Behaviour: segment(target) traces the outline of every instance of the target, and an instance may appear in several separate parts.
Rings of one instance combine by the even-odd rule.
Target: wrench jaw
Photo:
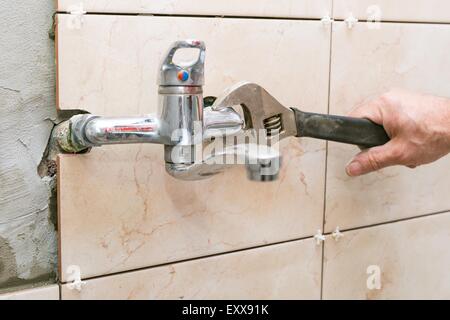
[[[246,82],[241,82],[227,89],[221,96],[217,98],[212,106],[212,110],[219,110],[241,106],[244,114],[244,134],[250,131],[252,135],[258,137],[258,145],[266,144],[263,148],[259,148],[259,152],[251,157],[255,159],[255,162],[246,165],[248,178],[254,181],[272,181],[277,179],[281,164],[281,156],[278,151],[278,142],[287,137],[297,135],[297,130],[294,113],[291,108],[286,108],[271,95],[262,87],[254,83]]]
[[[245,130],[253,129],[260,135],[260,130],[264,130],[266,137],[269,142],[275,141],[279,141],[287,137],[297,135],[297,130],[294,111],[284,106],[279,102],[262,87],[254,83],[246,82],[241,82],[225,90],[224,94],[217,98],[212,106],[212,110],[220,110],[221,108],[241,106],[243,110],[245,123]]]
[[[226,169],[238,164],[244,164],[247,170],[247,177],[253,181],[273,181],[277,179],[281,165],[281,156],[278,150],[278,143],[281,139],[296,134],[296,127],[290,125],[295,122],[293,111],[283,106],[264,89],[256,84],[244,82],[231,87],[215,100],[212,106],[204,109],[204,123],[203,144],[208,145],[212,138],[219,140],[224,137],[233,137],[225,147],[215,150],[214,154],[205,154],[202,161],[189,164],[168,162],[165,167],[168,173],[178,179],[185,180],[199,180],[208,178],[222,172]],[[234,109],[237,105],[242,107],[244,119],[243,124],[240,116]],[[238,158],[237,164],[233,159]]]

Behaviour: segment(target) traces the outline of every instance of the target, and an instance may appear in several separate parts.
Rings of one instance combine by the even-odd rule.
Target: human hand
[[[360,105],[351,112],[350,116],[370,119],[372,121],[383,126],[391,140],[383,146],[379,146],[364,150],[355,156],[346,167],[346,171],[349,176],[358,176],[390,166],[397,165],[403,165],[412,168],[432,162],[450,153],[450,99],[400,90],[392,90],[369,102]]]

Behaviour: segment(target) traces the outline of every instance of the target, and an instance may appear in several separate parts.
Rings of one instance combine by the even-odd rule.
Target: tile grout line
[[[340,230],[342,232],[348,232],[375,227],[391,224],[408,221],[418,219],[435,216],[438,216],[444,214],[449,214],[450,210],[441,210],[443,211],[439,211],[423,214],[418,215],[410,217],[400,218],[398,219],[381,222],[367,225],[344,229]],[[324,233],[326,232],[322,233],[325,235],[331,235],[333,232]]]
[[[187,262],[205,259],[211,258],[219,256],[224,256],[236,253],[269,247],[291,243],[299,241],[314,239],[313,235],[309,236],[286,240],[270,243],[243,248],[224,252],[221,252],[190,258],[168,262],[147,266],[121,271],[114,272],[105,274],[82,278],[83,281],[88,280],[95,280],[95,279],[118,275],[127,273],[136,272],[162,267],[169,266],[175,264],[187,263]],[[62,285],[69,283],[60,280],[59,283]]]
[[[208,14],[174,14],[152,13],[137,13],[115,12],[87,12],[83,14],[86,15],[111,16],[109,15],[118,16],[153,17],[193,18],[213,18],[236,19],[245,19],[268,20],[283,20],[306,21],[321,21],[322,18],[318,17],[288,17],[256,16],[248,16],[230,15]],[[56,11],[55,14],[65,14],[70,15],[71,13],[67,11]]]
[[[199,18],[210,18],[249,19],[272,20],[282,20],[305,21],[321,21],[322,17],[288,17],[256,16],[223,15],[215,14],[173,14],[151,13],[144,13],[122,12],[96,12],[86,12],[85,15],[96,15],[103,16],[101,15],[109,16],[107,15],[124,16],[162,17]],[[425,21],[413,20],[409,21],[393,20],[383,20],[378,23],[410,24],[431,25],[450,25],[450,22],[440,21]],[[346,20],[343,18],[333,18],[335,22],[343,22]],[[55,11],[56,14],[70,14],[70,12],[66,11]],[[369,22],[373,22],[373,21],[362,19],[358,19],[358,22],[362,23]]]
[[[395,24],[410,24],[429,25],[450,25],[450,22],[438,21],[424,21],[414,20],[410,21],[392,20],[384,20],[380,21],[375,21],[382,24],[386,23],[386,24],[390,23]],[[373,21],[371,20],[362,19],[358,19],[358,23],[365,23],[370,22],[368,23],[373,23]],[[335,18],[334,21],[337,22],[345,22],[345,18]]]
[[[328,156],[328,142],[327,140],[326,145],[325,161],[324,188],[323,212],[322,219],[322,234],[326,235],[325,234],[325,230],[326,208],[326,198],[327,178]],[[323,291],[324,269],[325,247],[325,241],[322,241],[322,245],[321,266],[321,272],[320,293],[320,300],[323,300]]]
[[[326,140],[325,162],[324,183],[323,213],[322,220],[322,233],[325,234],[326,212],[326,207],[327,185],[328,163],[328,150],[329,144]],[[332,57],[333,35],[333,23],[330,24],[329,57],[329,62],[328,85],[328,93],[327,114],[331,113],[330,112],[331,83],[332,61]],[[321,270],[320,295],[320,300],[323,300],[323,293],[324,271],[325,247],[325,243],[323,240],[322,245]],[[333,15],[333,10],[334,0],[331,3],[331,15]]]

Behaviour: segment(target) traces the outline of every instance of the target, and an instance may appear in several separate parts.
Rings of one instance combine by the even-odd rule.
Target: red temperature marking
[[[107,133],[119,133],[138,132],[153,132],[154,130],[153,126],[145,125],[138,125],[134,126],[117,126],[110,128],[106,128],[105,131]]]

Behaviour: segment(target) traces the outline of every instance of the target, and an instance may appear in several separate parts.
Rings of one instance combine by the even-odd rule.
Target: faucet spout
[[[278,151],[271,147],[255,144],[241,144],[233,145],[216,150],[212,153],[204,155],[204,159],[191,164],[186,164],[166,163],[166,171],[172,176],[178,179],[183,180],[192,181],[205,179],[220,173],[229,168],[239,165],[245,165],[248,179],[254,181],[272,181],[277,180],[281,164],[281,157]]]

